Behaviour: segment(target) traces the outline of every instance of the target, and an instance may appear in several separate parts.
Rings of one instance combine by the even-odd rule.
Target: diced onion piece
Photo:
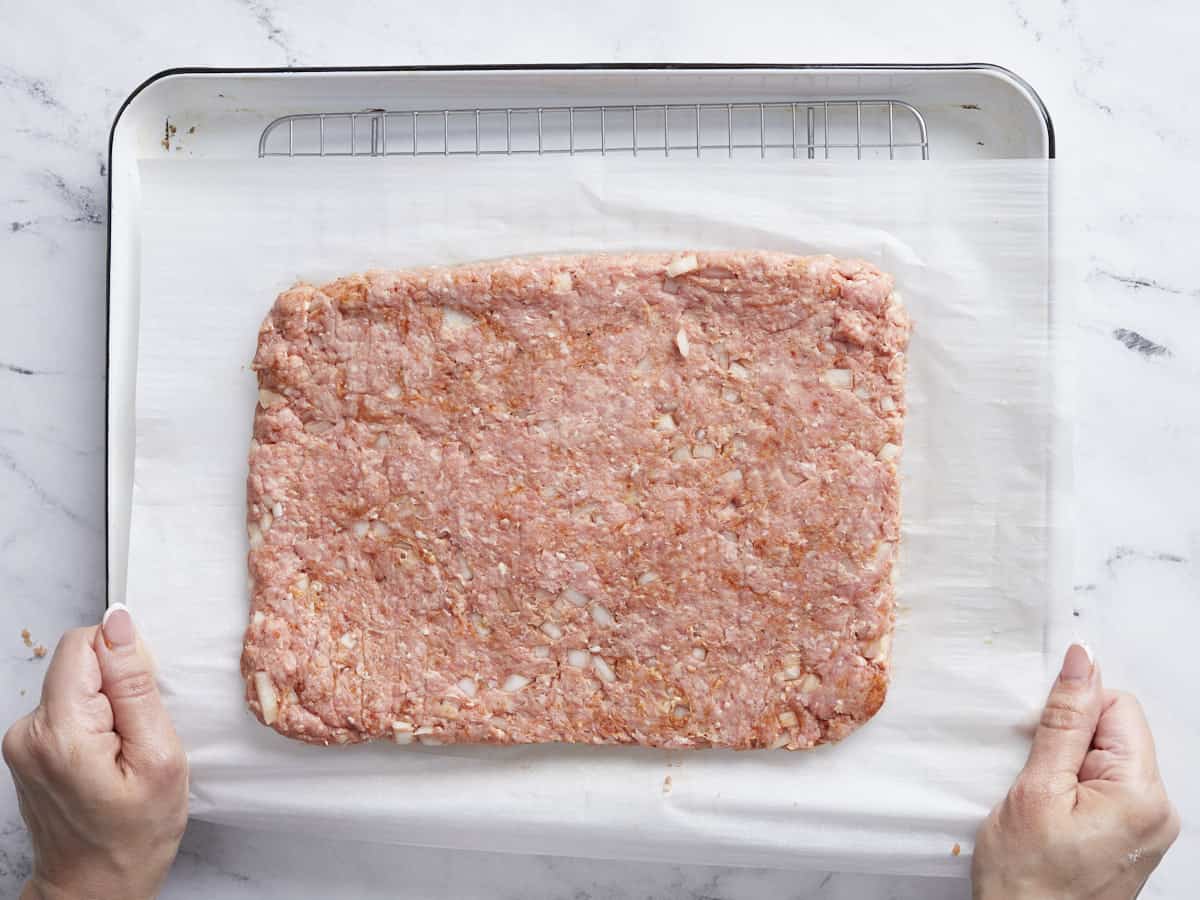
[[[687,359],[690,352],[690,344],[685,329],[681,327],[677,332],[675,339],[675,343],[679,353],[682,358]]]
[[[778,720],[781,726],[790,728],[798,725],[798,720],[796,714],[790,710],[786,710],[778,716]]]
[[[604,658],[594,653],[592,659],[592,663],[598,678],[605,683],[612,683],[616,681],[616,676],[612,669]]]
[[[711,444],[706,443],[694,445],[691,450],[692,457],[699,459],[713,459],[716,455],[716,448]]]
[[[465,558],[458,557],[455,563],[455,571],[458,577],[464,582],[471,581],[474,577],[474,573]]]
[[[613,625],[615,620],[609,610],[601,604],[594,604],[591,608],[591,617],[599,626],[609,626]]]
[[[368,522],[360,520],[353,523],[351,527],[352,532],[355,537],[362,538],[368,534],[370,527]]]
[[[561,627],[553,621],[546,621],[540,626],[540,630],[548,637],[553,640],[559,640],[563,635]]]
[[[695,254],[686,254],[672,260],[666,267],[666,273],[669,277],[674,278],[695,270],[699,268],[698,260]]]
[[[684,462],[691,459],[691,450],[686,444],[675,449],[671,454],[670,459],[674,462]]]
[[[784,734],[778,737],[769,745],[768,749],[782,749],[786,747],[790,740],[790,735]]]
[[[257,671],[254,676],[254,682],[257,696],[259,700],[263,716],[263,721],[268,725],[274,724],[278,716],[278,697],[274,686],[268,673],[264,671]]]
[[[795,664],[785,666],[785,667],[782,671],[783,680],[788,681],[799,679],[802,673],[800,666]]]
[[[799,681],[797,685],[797,689],[800,694],[805,695],[811,694],[820,686],[821,682],[820,678],[815,674],[810,672],[805,674]]]
[[[734,361],[730,363],[728,371],[731,376],[740,380],[748,380],[750,376],[749,370],[742,362]]]
[[[252,621],[253,625],[258,626],[264,622],[266,617],[262,611],[256,610],[252,617]]]
[[[441,333],[442,337],[450,337],[460,334],[475,325],[475,318],[457,309],[450,307],[443,307],[442,312]]]
[[[654,428],[658,431],[664,433],[670,433],[675,431],[677,426],[673,416],[669,413],[665,413],[656,420]]]
[[[393,732],[393,739],[397,744],[404,745],[411,744],[414,739],[413,728],[412,724],[404,721],[393,721],[391,725]]]
[[[250,523],[247,527],[249,545],[252,549],[260,547],[263,542],[263,536],[262,531],[258,523]]]
[[[890,648],[891,638],[891,634],[884,634],[869,643],[864,649],[862,654],[865,658],[873,660],[878,659],[886,659]]]
[[[636,583],[640,586],[645,586],[660,579],[656,572],[648,571],[643,573],[638,578]]]
[[[824,383],[832,387],[839,388],[851,388],[853,381],[853,376],[851,370],[847,369],[829,369],[822,373],[821,379]]]
[[[345,632],[338,641],[344,648],[351,649],[355,647],[357,643],[357,636],[355,632]]]
[[[564,272],[559,272],[554,275],[552,279],[552,289],[555,294],[564,294],[570,291],[573,283],[570,273]]]
[[[400,399],[403,395],[403,388],[398,384],[391,384],[384,390],[384,395],[387,399],[394,400]]]
[[[727,487],[735,487],[741,484],[743,480],[743,472],[739,469],[733,469],[723,474],[719,479],[719,483]]]
[[[260,389],[258,393],[258,402],[264,408],[268,408],[272,406],[286,401],[286,397],[282,395],[267,389]]]
[[[561,594],[562,598],[576,607],[582,607],[587,605],[589,601],[588,597],[579,591],[572,587],[567,587]]]
[[[880,399],[880,407],[883,412],[893,412],[896,408],[896,404],[890,396],[885,396]]]
[[[581,669],[587,668],[591,659],[590,655],[585,650],[571,649],[567,655],[567,662],[570,666]]]
[[[739,393],[732,389],[727,388],[722,391],[722,398],[725,402],[732,403],[738,403],[741,401],[741,397]]]
[[[542,644],[534,647],[531,654],[536,658],[541,659],[546,659],[550,657],[551,653],[551,648],[547,645]]]
[[[473,678],[465,677],[456,682],[456,687],[464,694],[468,697],[475,697],[477,692],[477,685]]]
[[[690,709],[685,705],[680,704],[673,707],[671,713],[672,718],[678,721],[686,718],[690,713]]]
[[[711,347],[711,357],[721,369],[728,369],[730,358],[724,343],[719,341]]]
[[[371,523],[370,530],[372,536],[382,539],[387,537],[390,535],[391,531],[390,527],[383,522],[378,520]]]
[[[505,692],[510,693],[514,693],[521,690],[531,683],[530,679],[518,673],[513,673],[508,676],[503,683],[501,689]]]
[[[885,462],[889,462],[898,458],[901,452],[901,449],[898,445],[888,442],[883,444],[877,455],[878,459]]]
[[[707,654],[707,650],[703,647],[696,647],[692,649],[691,654],[692,658],[698,661],[705,661]]]
[[[480,614],[476,613],[471,615],[471,621],[477,635],[481,638],[487,638],[491,633],[491,629],[484,621]]]

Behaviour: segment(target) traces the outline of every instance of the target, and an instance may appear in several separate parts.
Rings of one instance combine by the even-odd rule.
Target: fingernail
[[[132,619],[127,607],[122,603],[113,603],[107,609],[102,620],[101,629],[106,642],[110,647],[119,647],[132,645],[135,640],[135,631]]]
[[[1061,679],[1065,681],[1082,681],[1089,679],[1093,666],[1093,657],[1089,648],[1085,644],[1074,643],[1068,649],[1064,658],[1060,674]]]

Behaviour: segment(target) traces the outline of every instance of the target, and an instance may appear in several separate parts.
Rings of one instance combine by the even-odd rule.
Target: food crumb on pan
[[[956,857],[961,854],[961,848],[960,844],[956,842],[953,846],[951,851],[952,855]]]
[[[26,628],[21,630],[21,637],[25,646],[28,648],[33,646],[30,631]]]
[[[662,786],[662,793],[667,794],[671,792],[673,784],[672,777],[673,776],[667,775],[664,780]]]
[[[39,644],[33,648],[33,656],[39,659],[45,657],[48,651],[46,647]]]

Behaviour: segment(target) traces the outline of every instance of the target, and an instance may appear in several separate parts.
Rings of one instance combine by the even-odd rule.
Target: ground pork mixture
[[[251,608],[241,664],[251,711],[283,735],[312,742],[541,742],[632,743],[660,747],[804,748],[842,738],[875,714],[885,698],[893,617],[907,321],[889,277],[864,262],[760,252],[680,252],[512,259],[441,269],[370,272],[317,287],[301,283],[280,295],[261,329],[255,362],[260,388],[249,461],[248,516]]]

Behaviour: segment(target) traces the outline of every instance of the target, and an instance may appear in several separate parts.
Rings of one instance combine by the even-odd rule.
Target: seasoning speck
[[[43,658],[47,653],[47,648],[40,644],[33,648],[33,653],[36,658]]]
[[[26,647],[32,647],[32,642],[30,633],[28,629],[22,629],[21,633],[21,637]]]
[[[953,846],[951,852],[953,856],[958,857],[961,853],[961,848],[960,844],[956,842]]]

